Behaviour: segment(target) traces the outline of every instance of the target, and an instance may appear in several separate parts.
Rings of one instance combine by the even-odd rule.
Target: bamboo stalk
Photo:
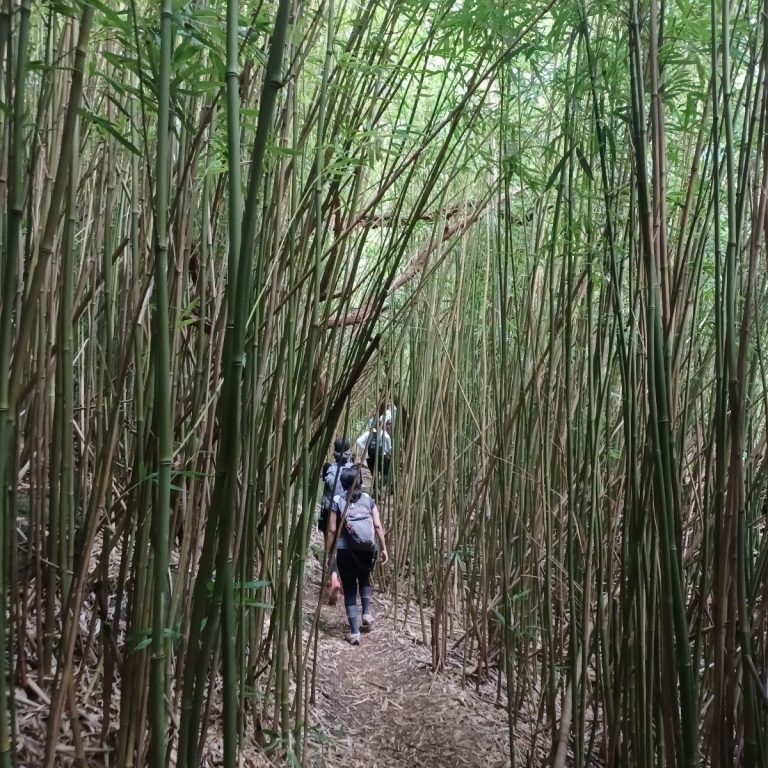
[[[158,97],[157,150],[155,172],[155,244],[153,329],[155,401],[155,429],[157,436],[157,488],[153,498],[152,532],[153,582],[152,627],[152,654],[150,670],[150,738],[149,765],[153,768],[160,768],[166,764],[167,739],[166,727],[166,667],[168,614],[169,514],[173,452],[173,415],[170,397],[171,391],[168,277],[168,214],[170,171],[169,157],[171,132],[170,115],[170,87],[173,46],[172,16],[173,12],[171,0],[163,0],[160,16],[160,53],[158,83]]]
[[[18,51],[14,75],[13,109],[10,130],[10,150],[6,236],[2,265],[2,305],[0,309],[0,365],[5,372],[10,369],[13,325],[14,293],[16,289],[17,266],[25,192],[23,175],[24,147],[23,124],[28,57],[27,45],[30,23],[30,3],[25,1],[21,4],[18,37]],[[6,619],[7,588],[6,583],[8,542],[7,538],[8,500],[6,489],[9,468],[13,469],[15,462],[9,460],[11,453],[11,440],[15,424],[15,409],[7,375],[0,377],[0,521],[0,590],[0,763],[4,768],[11,765],[12,759],[8,712],[9,695],[7,687],[9,681],[8,666],[8,635]]]

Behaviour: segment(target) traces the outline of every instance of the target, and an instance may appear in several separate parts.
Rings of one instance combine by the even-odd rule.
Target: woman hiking
[[[326,550],[328,550],[330,542],[327,531],[330,513],[334,498],[343,494],[343,489],[341,483],[341,472],[346,468],[355,468],[349,441],[346,437],[340,436],[334,441],[334,463],[326,462],[323,466],[322,474],[323,484],[323,494],[318,522],[318,529],[326,535]],[[333,559],[329,564],[329,588],[328,601],[330,605],[335,605],[341,587],[335,563]]]
[[[389,561],[384,533],[378,510],[372,498],[363,492],[360,472],[357,467],[343,469],[341,473],[341,485],[347,495],[335,497],[328,520],[328,551],[332,558],[334,546],[336,550],[336,562],[343,589],[345,609],[349,625],[348,643],[359,646],[361,631],[370,631],[374,620],[370,607],[372,589],[370,579],[377,554],[376,539],[380,544],[380,558],[382,565]],[[358,592],[362,609],[358,611]]]

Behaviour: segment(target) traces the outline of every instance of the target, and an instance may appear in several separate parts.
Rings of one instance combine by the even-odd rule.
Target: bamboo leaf
[[[586,157],[580,147],[576,146],[576,154],[580,165],[590,180],[594,181],[593,173],[590,165]]]
[[[123,147],[133,154],[140,155],[140,151],[126,136],[121,133],[113,123],[89,110],[83,109],[80,113],[89,121],[105,136],[110,136],[117,140]]]
[[[544,192],[548,191],[554,184],[557,179],[562,173],[564,167],[571,153],[566,153],[558,162],[550,174],[544,186]]]
[[[103,16],[109,26],[126,33],[130,33],[130,28],[128,24],[127,11],[118,12],[101,0],[85,0],[85,2],[97,10],[99,14]]]

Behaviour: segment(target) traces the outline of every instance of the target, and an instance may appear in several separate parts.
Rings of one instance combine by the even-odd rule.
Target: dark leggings
[[[366,460],[367,465],[373,477],[375,483],[380,483],[384,485],[388,484],[389,479],[390,457],[386,456],[379,456],[377,461],[376,457],[367,457]]]
[[[337,549],[337,565],[343,589],[346,614],[352,631],[357,631],[358,621],[357,600],[358,588],[362,605],[362,613],[368,613],[372,589],[370,579],[371,574],[375,560],[376,552],[364,552],[348,549]]]

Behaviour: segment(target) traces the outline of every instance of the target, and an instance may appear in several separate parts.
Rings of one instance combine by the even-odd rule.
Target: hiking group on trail
[[[348,438],[338,437],[334,444],[334,462],[325,464],[322,471],[323,491],[318,527],[325,534],[325,549],[328,565],[329,605],[336,604],[339,592],[343,591],[346,616],[349,624],[348,642],[359,646],[361,633],[370,631],[374,620],[370,606],[372,589],[371,576],[378,554],[382,566],[389,561],[384,530],[374,498],[363,491],[361,467],[355,462]],[[370,420],[368,429],[354,444],[365,455],[367,464],[372,473],[374,488],[388,486],[392,442],[390,434],[392,418],[387,418],[384,428],[380,433]]]

